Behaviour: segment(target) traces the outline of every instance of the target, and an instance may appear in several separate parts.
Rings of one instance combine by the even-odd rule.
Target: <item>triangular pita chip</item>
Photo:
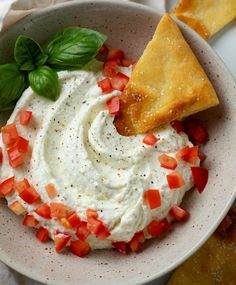
[[[123,135],[131,135],[145,132],[177,119],[185,117],[218,104],[219,102],[215,92],[207,76],[187,43],[183,37],[176,23],[168,15],[164,15],[159,24],[153,38],[149,43],[134,69],[131,77],[123,93],[120,97],[120,115],[116,117],[115,124],[119,133]]]
[[[236,18],[236,0],[180,0],[177,4],[172,13],[180,20],[184,22],[192,28],[204,38],[208,39],[220,30],[231,21]]]

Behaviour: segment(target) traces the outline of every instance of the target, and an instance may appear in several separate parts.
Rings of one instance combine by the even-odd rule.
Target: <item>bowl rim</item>
[[[64,7],[82,5],[104,5],[115,6],[130,8],[137,8],[141,11],[145,11],[150,13],[157,13],[155,14],[161,16],[164,14],[157,11],[154,12],[152,8],[142,4],[125,0],[121,0],[118,2],[114,2],[114,0],[74,0],[70,1],[61,3],[35,11],[23,18],[5,30],[0,32],[0,39],[6,33],[12,29],[19,26],[23,23],[28,21],[28,19],[32,17],[35,18],[39,17],[45,13],[51,12],[51,11],[63,9]],[[145,278],[140,281],[136,282],[134,280],[133,285],[141,285],[155,280],[175,269],[185,261],[199,249],[208,239],[214,232],[227,213],[234,202],[236,198],[236,184],[230,198],[224,209],[209,229],[201,239],[195,245],[191,250],[184,255],[181,256],[176,262],[172,264],[163,271],[159,273],[155,274],[148,278]],[[174,17],[174,19],[178,24],[179,26],[184,28],[195,37],[199,41],[206,46],[206,48],[210,49],[216,58],[220,66],[220,68],[227,76],[232,82],[236,82],[232,74],[228,69],[223,61],[218,55],[212,48],[209,43],[205,40],[193,30],[183,23]],[[40,276],[35,276],[36,273],[27,271],[27,268],[21,264],[10,260],[1,250],[1,245],[0,248],[0,260],[5,264],[17,272],[33,280],[40,282],[44,284],[45,280]],[[58,285],[58,281],[52,281],[52,280],[46,283],[52,285]]]

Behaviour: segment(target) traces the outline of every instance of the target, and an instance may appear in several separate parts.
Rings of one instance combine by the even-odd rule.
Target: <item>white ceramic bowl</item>
[[[4,202],[0,201],[0,259],[16,270],[32,278],[47,284],[62,285],[73,285],[78,284],[89,285],[93,284],[102,285],[110,284],[114,281],[116,285],[143,284],[156,278],[173,269],[198,249],[214,230],[226,213],[235,198],[235,187],[236,151],[235,145],[236,133],[236,91],[235,82],[222,63],[207,43],[184,25],[179,23],[182,32],[194,51],[215,87],[221,102],[220,106],[199,114],[201,118],[205,120],[210,134],[210,140],[204,150],[208,155],[206,166],[209,170],[209,182],[205,190],[201,195],[196,191],[191,191],[184,200],[184,205],[191,211],[191,218],[187,223],[175,225],[173,232],[159,240],[155,239],[146,243],[145,249],[141,253],[122,256],[113,251],[104,250],[96,251],[86,258],[79,258],[69,253],[55,254],[52,243],[42,244],[35,239],[33,231],[21,225],[21,219],[13,215],[7,208]],[[25,18],[8,31],[0,35],[0,53],[2,62],[7,61],[11,58],[14,42],[18,34],[28,34],[43,43],[53,34],[64,27],[72,25],[78,25],[93,28],[108,35],[108,42],[111,46],[120,48],[127,52],[127,58],[139,58],[145,46],[152,36],[161,15],[146,7],[139,5],[121,1],[116,4],[111,1],[74,1],[37,12]]]

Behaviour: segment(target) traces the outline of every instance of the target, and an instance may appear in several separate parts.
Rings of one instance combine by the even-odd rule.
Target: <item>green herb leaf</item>
[[[29,73],[29,80],[31,88],[40,96],[44,97],[53,101],[56,101],[58,98],[60,93],[60,89],[58,77],[57,72],[47,66],[42,66],[37,69]]]
[[[22,71],[23,70],[30,71],[34,69],[38,66],[42,65],[46,62],[47,58],[47,57],[43,52],[39,44],[29,37],[21,35],[17,39],[15,45],[14,52],[14,56],[16,61],[20,66]]]
[[[0,111],[3,111],[13,109],[14,105],[17,100],[22,94],[23,91],[28,87],[27,78],[27,74],[21,71],[18,65],[14,63],[12,63],[8,64],[0,65]]]
[[[97,54],[99,50],[105,41],[107,37],[100,33],[90,29],[75,27],[70,27],[65,29],[61,32],[57,33],[53,39],[48,45],[45,52],[48,56],[47,63],[53,67],[61,70],[70,69],[76,69],[81,68],[91,61]]]

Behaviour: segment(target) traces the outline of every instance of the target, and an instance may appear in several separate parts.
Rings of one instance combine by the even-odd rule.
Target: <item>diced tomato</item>
[[[192,174],[194,182],[199,192],[202,193],[208,181],[208,170],[201,167],[191,167]]]
[[[24,219],[22,224],[29,227],[36,227],[34,226],[38,225],[39,222],[37,221],[33,215],[27,214]]]
[[[177,133],[184,132],[184,127],[182,122],[177,120],[175,120],[170,123],[172,127],[176,130]]]
[[[87,209],[86,212],[87,219],[92,218],[96,218],[94,219],[98,218],[98,216],[97,212],[91,209]]]
[[[1,128],[2,135],[2,139],[4,144],[7,145],[13,145],[11,144],[15,143],[16,139],[18,138],[18,134],[17,129],[15,124],[10,124],[5,126]]]
[[[16,201],[14,202],[8,206],[16,215],[20,215],[26,212],[26,209],[19,203],[21,202]]]
[[[44,242],[46,242],[49,238],[49,233],[47,229],[42,227],[40,227],[36,233],[36,237],[39,241]]]
[[[198,156],[200,160],[201,163],[203,163],[207,157],[206,154],[205,154],[202,152],[198,152]]]
[[[108,46],[107,48],[106,44],[103,44],[99,51],[99,53],[103,54],[108,53]]]
[[[57,192],[55,185],[53,183],[49,183],[49,184],[45,186],[46,191],[49,198],[52,199],[56,197],[58,193]]]
[[[108,51],[107,60],[114,60],[118,59],[122,60],[124,57],[124,52],[122,50],[118,49],[111,49]]]
[[[55,248],[56,252],[60,252],[64,249],[71,238],[71,236],[67,234],[62,233],[58,233],[56,234],[55,234],[54,238]]]
[[[111,98],[106,102],[106,104],[108,108],[109,114],[114,115],[118,115],[120,110],[120,103],[119,98],[120,97],[116,96]]]
[[[22,110],[19,115],[19,120],[21,125],[25,125],[25,126],[29,124],[31,120],[32,116],[32,112],[31,111],[23,110]]]
[[[28,150],[29,141],[20,136],[19,136],[16,141],[14,145],[14,146],[18,148],[19,152],[24,153],[26,153]]]
[[[113,247],[117,248],[115,249],[117,250],[121,253],[123,254],[127,254],[129,251],[129,247],[128,243],[120,241],[121,242],[114,242],[112,243]]]
[[[111,77],[111,78],[117,74],[117,67],[119,64],[120,63],[116,60],[108,60],[107,62],[106,60],[103,66],[103,75],[106,77]]]
[[[185,184],[185,182],[182,176],[182,175],[177,172],[171,172],[173,173],[169,174],[166,176],[168,184],[170,188],[171,189],[175,189],[179,188]]]
[[[0,165],[3,161],[3,152],[1,146],[0,149]]]
[[[50,202],[51,216],[53,218],[63,218],[67,217],[67,211],[65,205],[63,203],[53,202],[51,204]]]
[[[137,232],[134,236],[129,243],[130,249],[131,247],[132,252],[136,252],[140,251],[141,247],[145,240],[145,236],[143,231],[139,231],[141,232]]]
[[[15,179],[16,178],[13,177],[9,178],[4,181],[0,184],[0,192],[4,197],[8,195],[11,195],[14,190],[14,185]]]
[[[186,146],[184,147],[177,152],[176,157],[179,158],[180,158],[185,161],[192,164],[195,164],[198,157],[198,146],[188,147],[190,146]]]
[[[72,229],[71,225],[70,224],[67,219],[68,218],[61,218],[60,221],[59,221],[62,226],[68,229]]]
[[[189,137],[190,140],[197,144],[202,144],[206,142],[208,140],[209,136],[207,131],[200,120],[192,118],[191,118],[184,121],[184,125],[185,131]]]
[[[90,246],[88,242],[84,241],[78,239],[78,240],[71,241],[70,248],[71,252],[76,255],[80,257],[81,257],[85,256],[89,254],[91,250]]]
[[[98,239],[106,239],[109,235],[110,237],[110,233],[106,226],[103,222],[98,219],[98,214],[94,211],[90,209],[87,209],[86,213],[87,217],[87,228],[91,233],[95,234]]]
[[[67,219],[70,224],[72,228],[76,228],[81,224],[81,220],[79,216],[75,213],[72,213]]]
[[[165,231],[166,231],[170,230],[172,226],[170,222],[169,224],[169,220],[168,222],[167,218],[165,218],[160,221],[160,222],[164,230]]]
[[[90,217],[92,218],[87,218],[88,220],[87,227],[90,232],[94,234],[97,234],[99,231],[99,229],[102,223],[100,222],[102,221],[100,221],[95,218]]]
[[[87,223],[85,222],[81,222],[77,230],[76,234],[79,239],[83,241],[87,239],[86,238],[90,235],[90,232],[87,227]]]
[[[162,167],[173,170],[177,167],[177,163],[176,159],[168,155],[164,154],[163,154],[159,156],[159,159],[158,157],[161,167]]]
[[[113,86],[112,88],[111,80],[108,78],[106,78],[102,80],[97,83],[100,88],[102,89],[102,93],[104,94],[109,93],[112,91],[113,91]]]
[[[150,209],[156,209],[154,208],[160,207],[161,203],[161,198],[159,190],[155,189],[149,189],[144,192],[144,199],[145,203],[149,206]]]
[[[128,67],[135,64],[137,62],[135,61],[126,59],[122,59],[121,64],[122,62],[122,66],[127,67]]]
[[[24,179],[24,180],[16,182],[15,185],[15,187],[17,191],[19,194],[25,190],[26,189],[30,187],[30,184],[27,179]]]
[[[144,144],[152,146],[155,145],[158,140],[158,139],[154,134],[150,133],[148,134],[146,134],[143,140],[143,142]]]
[[[153,237],[158,237],[164,233],[164,232],[169,230],[171,227],[171,225],[166,218],[165,218],[160,221],[155,221],[157,220],[152,221],[147,227],[148,233]]]
[[[49,206],[45,203],[43,204],[41,204],[35,211],[38,215],[46,219],[51,219],[51,210]]]
[[[110,232],[106,226],[102,223],[101,224],[99,227],[99,229],[96,235],[96,237],[100,240],[104,240],[108,237],[110,236]]]
[[[36,202],[40,201],[40,196],[37,191],[36,191],[34,187],[30,186],[31,187],[28,187],[20,193],[19,194],[19,195],[26,203],[31,204],[35,203]]]
[[[177,205],[173,205],[169,212],[170,215],[178,221],[185,221],[189,218],[189,214],[190,215],[188,211],[182,208]]]
[[[124,74],[120,72],[119,72],[114,76],[112,77],[111,82],[112,88],[116,90],[122,91],[126,88],[125,87],[129,80],[129,77]]]
[[[17,146],[12,146],[14,147],[9,148],[7,152],[8,152],[9,163],[12,168],[15,168],[23,164],[23,158],[22,154],[19,150]]]

